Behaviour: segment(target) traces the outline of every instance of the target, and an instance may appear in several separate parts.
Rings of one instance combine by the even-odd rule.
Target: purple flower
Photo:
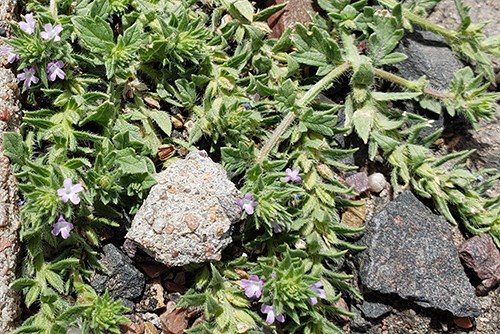
[[[277,222],[273,221],[272,223],[271,221],[271,226],[272,226],[274,233],[281,233],[283,230],[283,226]]]
[[[297,168],[292,170],[289,168],[288,167],[285,171],[285,172],[287,175],[287,176],[282,178],[281,181],[286,183],[290,181],[295,182],[301,182],[302,179],[301,178],[298,174],[299,174],[299,169]]]
[[[246,193],[243,199],[237,199],[236,201],[237,203],[241,208],[243,210],[249,215],[251,215],[254,213],[254,209],[258,204],[258,202],[254,201],[253,200],[253,194],[249,193]]]
[[[270,325],[274,323],[276,321],[275,320],[280,322],[283,323],[285,319],[283,315],[281,314],[275,315],[276,311],[274,306],[266,305],[268,304],[263,304],[261,307],[261,311],[263,314],[267,314],[267,316],[265,322]]]
[[[14,53],[13,52],[13,48],[9,46],[5,45],[4,45],[0,47],[0,52],[3,54],[7,55],[7,59],[8,63],[12,63],[18,59],[19,59],[19,55]]]
[[[54,61],[50,62],[47,66],[47,71],[48,79],[51,81],[55,81],[57,77],[58,78],[60,79],[64,79],[66,74],[65,73],[62,69],[64,65],[63,61],[59,60],[60,61]]]
[[[324,299],[326,298],[326,294],[323,288],[322,289],[323,285],[320,280],[310,286],[310,288],[315,294],[319,295],[320,298]],[[316,305],[318,302],[317,297],[312,297],[311,296],[310,301],[312,305]]]
[[[260,298],[260,297],[262,293],[262,289],[264,284],[264,280],[259,278],[257,275],[250,275],[249,279],[242,279],[240,283],[240,284],[244,289],[245,287],[245,295],[249,298],[255,297],[256,298]]]
[[[57,190],[57,194],[61,197],[62,200],[65,204],[69,200],[74,204],[79,204],[80,200],[80,199],[77,193],[83,191],[83,189],[82,185],[78,183],[74,185],[73,186],[72,181],[70,178],[66,178],[63,183],[63,188],[61,188]]]
[[[59,34],[63,29],[61,25],[59,24],[53,27],[52,24],[48,23],[43,26],[45,31],[46,32],[41,32],[40,35],[43,39],[48,40],[49,40],[53,39],[55,43],[56,42],[60,40],[60,38]]]
[[[22,30],[28,34],[32,35],[35,30],[36,22],[36,21],[34,18],[32,13],[30,13],[25,15],[25,21],[23,21],[19,22],[19,25]]]
[[[18,80],[24,81],[23,85],[24,89],[26,89],[30,88],[32,83],[33,83],[35,84],[39,82],[39,79],[35,76],[36,72],[34,65],[30,68],[25,68],[23,73],[17,75]]]
[[[60,215],[58,221],[53,226],[53,230],[51,231],[52,235],[56,236],[60,234],[64,238],[62,239],[67,239],[69,236],[70,232],[73,228],[73,224],[70,223],[66,221],[62,215]]]

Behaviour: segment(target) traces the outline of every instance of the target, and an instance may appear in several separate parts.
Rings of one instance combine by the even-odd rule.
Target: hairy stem
[[[301,109],[308,104],[312,102],[317,95],[331,84],[335,80],[344,73],[351,68],[351,64],[347,61],[338,66],[325,76],[309,89],[299,101],[297,101],[297,106]],[[286,115],[267,141],[266,142],[261,150],[256,163],[261,164],[265,158],[277,143],[282,135],[294,121],[297,116],[293,110]]]
[[[373,73],[378,77],[396,84],[411,90],[417,91],[421,91],[421,88],[418,83],[403,78],[399,76],[381,69],[375,68]],[[451,99],[452,96],[444,92],[439,91],[431,88],[426,87],[422,90],[424,94],[440,99]]]
[[[413,23],[425,29],[433,32],[442,36],[447,39],[455,39],[459,36],[456,32],[445,28],[439,25],[434,23],[427,19],[413,13],[407,9],[403,7],[403,13],[406,18]],[[396,0],[379,0],[378,2],[390,8],[392,8],[399,4]]]

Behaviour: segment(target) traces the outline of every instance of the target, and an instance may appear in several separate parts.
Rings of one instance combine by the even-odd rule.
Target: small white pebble
[[[379,173],[372,173],[368,178],[369,188],[371,192],[378,193],[380,192],[386,187],[387,183],[385,178],[383,174]]]

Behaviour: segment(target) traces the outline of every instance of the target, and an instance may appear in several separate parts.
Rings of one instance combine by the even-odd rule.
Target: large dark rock
[[[462,63],[457,59],[453,53],[443,41],[441,37],[431,32],[415,30],[414,32],[405,35],[398,46],[395,51],[405,53],[408,57],[406,60],[394,65],[398,70],[400,75],[409,80],[416,80],[424,74],[429,79],[431,86],[437,89],[446,89],[455,72],[463,67]]]
[[[361,282],[366,289],[386,295],[395,295],[424,307],[447,311],[458,317],[475,316],[479,315],[479,306],[474,290],[465,274],[458,257],[458,253],[453,244],[450,230],[447,222],[440,216],[435,215],[410,192],[405,192],[379,212],[368,222],[365,234],[360,242],[369,248],[360,254],[358,259],[360,267],[359,273]]]
[[[145,279],[143,274],[132,265],[132,261],[116,247],[112,244],[108,244],[103,247],[104,254],[101,260],[101,264],[107,269],[102,273],[96,273],[91,280],[91,285],[97,292],[102,293],[106,288],[112,298],[120,298],[125,301],[125,305],[129,307],[130,303],[126,300],[132,300],[141,296],[145,285]]]

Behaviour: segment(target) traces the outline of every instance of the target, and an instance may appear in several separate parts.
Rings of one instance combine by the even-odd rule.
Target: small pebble
[[[369,176],[368,177],[369,190],[372,192],[377,193],[381,192],[386,186],[387,184],[386,180],[383,174],[379,173],[374,173]]]

